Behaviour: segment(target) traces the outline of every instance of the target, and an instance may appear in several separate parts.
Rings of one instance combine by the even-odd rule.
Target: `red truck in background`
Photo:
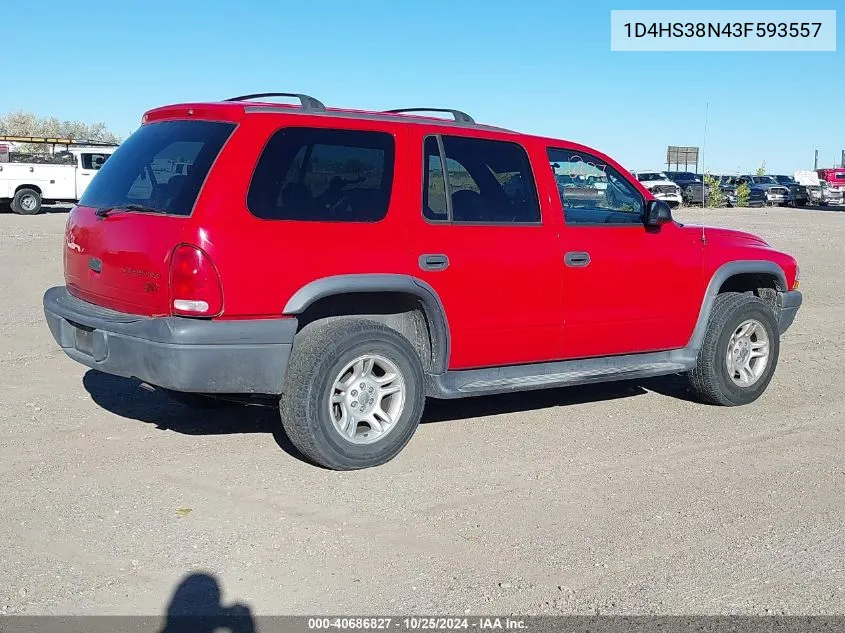
[[[838,168],[826,168],[817,170],[817,174],[820,180],[826,181],[831,189],[835,189],[844,193],[845,193],[845,167],[840,167]]]

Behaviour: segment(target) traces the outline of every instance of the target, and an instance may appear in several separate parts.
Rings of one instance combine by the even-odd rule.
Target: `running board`
[[[578,385],[657,376],[687,371],[695,366],[696,354],[690,350],[683,349],[672,351],[535,364],[467,370],[449,371],[444,374],[427,376],[427,395],[434,398],[447,399],[548,388]]]

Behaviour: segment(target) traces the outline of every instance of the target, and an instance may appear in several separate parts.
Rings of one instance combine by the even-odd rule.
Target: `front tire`
[[[721,294],[716,297],[702,346],[698,354],[696,367],[689,373],[690,385],[699,398],[708,403],[725,406],[737,406],[753,402],[765,391],[775,371],[779,354],[779,330],[772,309],[761,299],[752,294],[731,292]]]
[[[381,465],[393,459],[408,443],[419,425],[425,401],[423,370],[417,352],[404,336],[380,323],[352,317],[339,317],[308,324],[297,336],[286,373],[280,405],[281,421],[289,439],[307,458],[325,467],[336,470],[353,470]]]
[[[19,190],[15,195],[11,203],[11,207],[14,212],[21,215],[35,215],[41,210],[42,202],[41,196],[36,190],[25,188]]]

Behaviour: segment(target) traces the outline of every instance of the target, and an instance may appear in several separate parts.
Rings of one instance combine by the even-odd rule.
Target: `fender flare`
[[[300,314],[314,302],[329,296],[365,292],[399,292],[413,295],[421,301],[426,317],[431,329],[433,356],[431,373],[440,374],[446,372],[450,351],[450,331],[443,304],[435,290],[424,281],[410,275],[373,273],[375,274],[351,274],[326,277],[310,282],[295,292],[287,302],[283,310],[283,314],[294,315]]]
[[[687,348],[697,352],[701,347],[707,328],[714,301],[722,284],[731,277],[738,274],[770,274],[775,277],[778,291],[783,292],[787,290],[786,276],[782,268],[774,262],[766,260],[748,260],[725,263],[716,270],[709,281],[702,303],[698,318]]]

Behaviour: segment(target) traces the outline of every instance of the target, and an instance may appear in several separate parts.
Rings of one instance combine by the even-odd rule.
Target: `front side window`
[[[638,190],[614,168],[591,154],[569,150],[549,149],[548,156],[564,211],[566,224],[641,224],[644,219],[644,199]]]
[[[516,143],[455,136],[441,136],[443,155],[437,137],[431,136],[426,139],[424,147],[424,187],[423,216],[430,220],[459,223],[506,224],[540,223],[540,208],[528,157],[524,149]]]
[[[389,207],[394,169],[394,138],[387,133],[323,128],[285,128],[273,134],[258,161],[247,196],[248,209],[258,218],[272,220],[331,221],[347,222],[375,222],[385,218]]]

